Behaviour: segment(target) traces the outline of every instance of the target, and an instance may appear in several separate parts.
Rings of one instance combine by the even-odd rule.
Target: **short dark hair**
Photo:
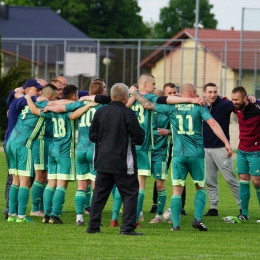
[[[62,95],[64,99],[70,99],[75,93],[76,95],[76,93],[78,89],[75,85],[67,85],[63,88],[62,92]]]
[[[176,88],[176,85],[174,83],[168,82],[169,83],[165,83],[163,87],[163,91],[164,91],[166,87],[175,88]]]
[[[104,88],[103,83],[104,82],[95,80],[90,84],[89,90],[92,96],[93,95],[102,94],[104,92]]]
[[[104,79],[102,78],[97,78],[92,81],[99,81],[104,82]]]
[[[53,90],[57,90],[58,92],[58,88],[54,85],[51,83],[49,83],[45,85],[44,88],[49,87],[53,89]]]
[[[241,93],[242,97],[247,96],[247,93],[244,87],[240,86],[238,86],[236,87],[232,90],[233,95],[234,94],[238,92]]]
[[[215,83],[210,82],[206,84],[205,85],[203,89],[205,93],[205,90],[206,92],[207,87],[217,87]]]
[[[144,75],[147,76],[154,78],[156,78],[150,73],[142,73],[140,76],[140,77]]]

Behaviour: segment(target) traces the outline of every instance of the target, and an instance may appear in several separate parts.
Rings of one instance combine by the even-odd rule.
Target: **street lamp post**
[[[106,77],[105,81],[107,88],[108,86],[108,79],[109,65],[111,62],[110,57],[109,59],[109,55],[108,46],[106,49],[106,55],[105,59],[104,57],[102,61],[105,66],[106,66],[106,70],[105,77]]]
[[[199,18],[199,4],[200,0],[196,0],[196,9],[195,26],[195,46],[194,63],[194,84],[196,87],[197,83],[197,59],[198,43],[198,34]]]

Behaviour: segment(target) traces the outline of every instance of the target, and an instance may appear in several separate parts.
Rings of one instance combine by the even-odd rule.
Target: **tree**
[[[160,22],[156,23],[154,29],[155,33],[155,37],[159,39],[167,39],[171,38],[180,31],[185,28],[193,28],[195,23],[196,0],[169,0],[169,6],[161,9],[160,14]],[[217,21],[214,17],[214,14],[210,13],[210,12],[214,5],[209,4],[209,0],[200,0],[199,13],[199,23],[205,28],[211,28],[215,29],[217,25]]]
[[[142,18],[138,13],[139,13],[141,9],[138,5],[137,0],[46,0],[42,1],[36,0],[6,0],[5,4],[27,5],[32,6],[48,6],[57,13],[91,38],[117,38],[121,39],[128,38],[144,38],[150,33],[150,29],[143,23]]]

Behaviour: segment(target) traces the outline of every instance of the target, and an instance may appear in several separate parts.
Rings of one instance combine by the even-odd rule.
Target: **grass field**
[[[109,224],[111,216],[112,201],[110,197],[102,217],[102,234],[86,234],[86,227],[76,227],[75,222],[75,216],[74,197],[77,183],[70,183],[66,196],[66,201],[63,209],[65,213],[61,217],[65,225],[50,225],[41,223],[41,218],[33,217],[34,223],[8,223],[0,214],[0,259],[119,259],[241,259],[259,259],[259,235],[260,225],[255,222],[260,216],[259,208],[254,190],[251,186],[250,220],[239,224],[231,224],[223,222],[222,217],[230,215],[238,216],[238,208],[227,185],[220,175],[219,182],[220,190],[219,211],[220,217],[204,217],[204,222],[208,228],[209,232],[200,232],[192,228],[194,189],[190,177],[187,182],[187,199],[185,208],[187,213],[181,220],[181,232],[170,232],[171,225],[165,223],[157,224],[148,224],[154,215],[149,213],[152,202],[152,193],[153,181],[151,177],[148,181],[147,190],[143,209],[145,220],[142,224],[142,232],[146,233],[144,237],[119,236],[119,228],[110,228]],[[4,153],[0,151],[0,167],[1,171],[0,180],[0,210],[4,209],[4,190],[6,175]],[[171,192],[171,185],[169,180],[167,186],[167,203],[165,207],[169,207]],[[88,221],[88,215],[84,215],[86,224]],[[28,214],[31,208],[29,201]],[[207,203],[205,211],[209,208]]]

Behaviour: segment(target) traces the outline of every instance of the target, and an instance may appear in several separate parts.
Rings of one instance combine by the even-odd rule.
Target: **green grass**
[[[71,183],[68,188],[65,205],[63,209],[66,213],[61,216],[65,225],[50,225],[41,223],[41,218],[33,217],[34,223],[8,223],[0,214],[0,259],[119,259],[233,259],[259,259],[259,245],[258,238],[260,227],[256,222],[260,215],[254,189],[251,189],[250,220],[239,224],[231,224],[223,222],[222,217],[229,215],[238,215],[238,208],[227,185],[220,175],[219,182],[220,190],[219,209],[220,217],[205,217],[204,221],[209,230],[208,232],[200,232],[191,227],[193,216],[193,201],[195,190],[189,177],[187,184],[187,199],[185,208],[188,215],[181,218],[181,232],[170,232],[170,225],[165,223],[157,224],[148,224],[153,215],[148,213],[152,203],[152,196],[153,178],[148,179],[144,208],[145,222],[142,223],[142,232],[146,233],[144,237],[128,237],[119,235],[119,228],[110,228],[109,224],[111,216],[112,201],[110,197],[106,207],[103,212],[102,221],[104,234],[86,234],[86,227],[75,227],[74,197],[77,183]],[[1,171],[0,178],[0,210],[4,209],[4,186],[6,175],[4,153],[0,151],[0,167]],[[167,203],[168,208],[171,195],[171,183],[167,181]],[[89,216],[84,215],[86,224]],[[29,201],[28,214],[31,207]],[[208,204],[204,210],[208,210]]]

